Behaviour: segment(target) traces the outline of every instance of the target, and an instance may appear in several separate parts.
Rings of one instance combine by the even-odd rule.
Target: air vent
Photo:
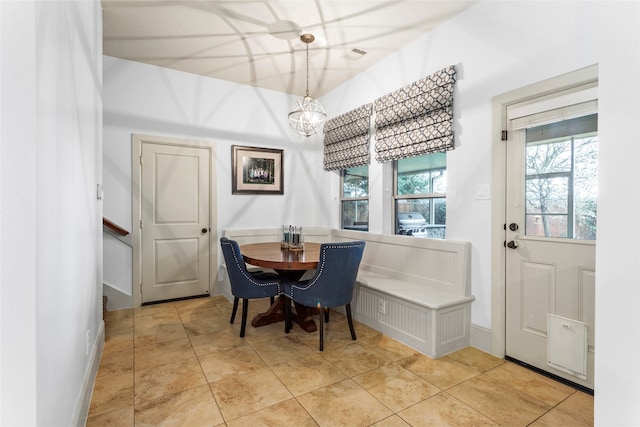
[[[362,56],[366,55],[368,53],[365,51],[357,48],[353,48],[351,52],[353,52],[355,54]]]

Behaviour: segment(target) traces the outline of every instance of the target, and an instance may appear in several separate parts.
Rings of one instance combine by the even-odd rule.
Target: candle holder
[[[294,251],[300,251],[304,250],[304,242],[303,227],[293,227],[293,232],[290,234],[291,238],[291,242],[289,246],[289,250]]]
[[[288,249],[289,245],[290,236],[290,232],[291,226],[287,226],[283,225],[282,227],[281,248],[284,249]]]
[[[293,226],[282,226],[282,232],[281,247],[291,251],[304,251],[304,240],[303,227]]]

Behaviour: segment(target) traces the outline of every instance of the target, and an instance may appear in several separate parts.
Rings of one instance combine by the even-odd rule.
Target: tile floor
[[[419,353],[361,324],[356,323],[357,341],[351,341],[345,316],[333,311],[325,330],[325,352],[318,352],[318,332],[308,334],[295,325],[289,336],[284,334],[282,323],[255,328],[248,325],[245,339],[239,337],[240,309],[234,325],[228,324],[232,305],[224,297],[218,296],[109,312],[106,316],[106,341],[93,393],[87,426],[386,426],[582,426],[593,425],[593,397],[471,347],[435,360]],[[266,299],[249,302],[249,319],[269,306]]]

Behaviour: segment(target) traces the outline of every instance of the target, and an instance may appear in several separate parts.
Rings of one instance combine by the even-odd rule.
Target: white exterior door
[[[537,106],[530,104],[526,113],[512,113],[510,137],[507,142],[506,257],[506,355],[590,389],[594,387],[593,365],[595,349],[595,223],[597,187],[597,125],[596,102],[581,100],[579,109],[571,105],[562,109],[536,111]]]
[[[140,156],[141,183],[140,214],[142,303],[207,294],[210,290],[210,180],[210,150],[202,148],[143,142]]]

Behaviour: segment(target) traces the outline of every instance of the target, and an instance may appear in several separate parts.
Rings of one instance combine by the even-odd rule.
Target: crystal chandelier
[[[325,121],[326,117],[325,109],[319,101],[309,96],[309,44],[313,42],[316,38],[311,34],[302,34],[299,39],[306,44],[306,95],[295,103],[288,116],[290,124],[295,132],[306,137],[318,133]]]

